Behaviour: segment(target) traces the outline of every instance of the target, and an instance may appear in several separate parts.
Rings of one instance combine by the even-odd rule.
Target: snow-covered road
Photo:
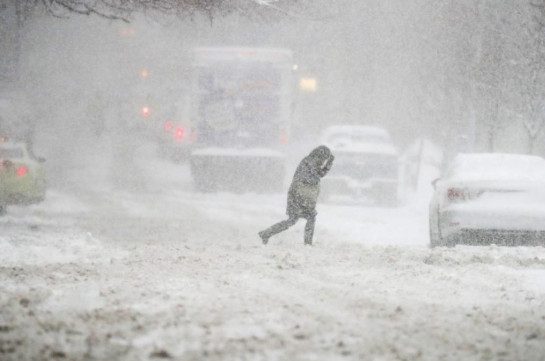
[[[229,194],[197,194],[187,190],[187,173],[178,171],[150,173],[145,191],[108,190],[99,186],[84,192],[79,189],[52,189],[45,203],[27,208],[12,207],[0,223],[0,360],[145,360],[150,359],[219,360],[545,360],[545,248],[457,247],[453,249],[428,249],[426,195],[409,199],[404,205],[392,209],[353,204],[320,204],[314,247],[303,247],[303,222],[262,246],[255,232],[284,217],[285,195]]]

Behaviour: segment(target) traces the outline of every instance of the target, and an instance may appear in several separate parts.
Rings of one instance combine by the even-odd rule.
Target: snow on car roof
[[[397,152],[389,133],[386,129],[374,126],[354,125],[337,125],[326,128],[322,133],[322,142],[328,146],[334,151],[340,151],[352,153],[368,153],[396,155]]]
[[[284,153],[273,149],[265,148],[253,148],[249,149],[233,148],[207,147],[205,148],[196,149],[192,151],[192,155],[201,155],[224,157],[234,156],[241,157],[239,156],[254,157],[285,157]]]
[[[462,154],[458,154],[454,159],[451,167],[447,173],[447,177],[456,180],[506,180],[529,181],[545,181],[545,159],[539,156],[520,154],[490,153],[466,153]]]
[[[353,133],[361,134],[365,134],[383,136],[387,138],[391,137],[386,129],[377,126],[361,125],[334,125],[336,126],[331,126],[325,129],[322,134],[326,137],[336,134],[355,134]]]

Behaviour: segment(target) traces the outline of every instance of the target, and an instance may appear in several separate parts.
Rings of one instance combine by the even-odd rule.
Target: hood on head
[[[321,159],[319,160],[324,161],[327,159],[331,156],[331,152],[329,148],[328,147],[324,145],[320,145],[313,150],[311,151],[310,155],[312,158]]]

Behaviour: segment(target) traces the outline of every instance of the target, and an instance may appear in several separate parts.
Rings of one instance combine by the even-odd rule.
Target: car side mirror
[[[431,183],[434,188],[436,188],[436,186],[437,182],[441,179],[439,178],[435,178],[437,179],[434,179]]]

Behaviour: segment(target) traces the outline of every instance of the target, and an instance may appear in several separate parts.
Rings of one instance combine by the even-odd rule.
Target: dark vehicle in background
[[[375,204],[392,206],[398,204],[398,187],[399,181],[398,172],[398,153],[390,135],[386,129],[376,126],[352,125],[340,125],[326,128],[322,133],[322,143],[329,146],[335,156],[335,163],[327,177],[322,180],[322,187],[321,191],[322,197],[326,201],[336,196],[347,196],[351,198],[360,197],[372,200]]]
[[[160,154],[165,157],[174,161],[184,161],[188,159],[194,139],[193,129],[191,125],[190,119],[188,99],[183,98],[183,101],[177,102],[173,102],[173,105],[168,112],[160,115],[161,122],[160,123],[161,130],[159,134],[159,146]]]
[[[434,191],[429,210],[430,246],[454,246],[458,244],[483,245],[545,245],[545,159],[531,155],[483,153],[457,154],[443,176],[434,181]]]
[[[45,159],[33,157],[29,152],[25,143],[15,141],[11,141],[4,137],[0,137],[0,215],[4,215],[8,205],[27,205],[41,202],[45,199],[46,191],[46,182],[45,173],[42,164]]]
[[[278,191],[282,189],[285,176],[286,156],[286,144],[290,133],[291,121],[293,77],[292,73],[293,63],[291,51],[284,49],[262,48],[239,48],[221,47],[219,48],[199,48],[194,50],[194,64],[191,127],[193,142],[190,155],[190,170],[196,189],[203,191],[216,191],[220,190],[235,191],[253,190],[258,191]]]

